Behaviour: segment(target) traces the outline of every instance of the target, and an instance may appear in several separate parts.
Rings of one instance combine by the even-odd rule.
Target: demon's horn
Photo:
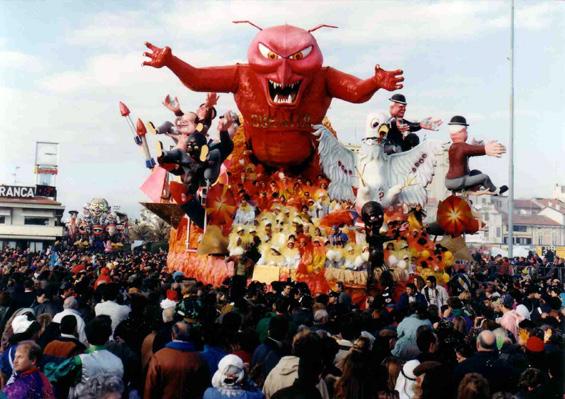
[[[247,23],[251,25],[261,31],[264,29],[260,27],[254,23],[248,20],[236,20],[231,22],[235,23],[233,24]]]
[[[324,27],[331,28],[338,28],[337,26],[325,24],[321,24],[316,26],[315,27],[308,30],[310,33],[315,31],[319,29]]]

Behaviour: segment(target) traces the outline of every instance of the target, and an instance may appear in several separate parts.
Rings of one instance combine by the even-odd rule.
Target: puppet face
[[[198,133],[195,133],[190,135],[187,141],[187,153],[194,159],[199,159],[202,147],[206,144],[206,140],[204,136]]]
[[[364,223],[366,227],[373,230],[382,227],[384,219],[384,214],[382,206],[378,202],[374,201],[370,201],[363,205],[361,212],[361,216]]]
[[[97,237],[102,235],[104,231],[104,228],[100,225],[94,225],[93,228],[93,235]]]
[[[378,145],[383,144],[388,134],[390,128],[387,120],[387,116],[382,112],[377,113],[371,113],[367,116],[366,125],[366,130],[365,137],[363,140],[363,144],[367,146],[374,146]]]
[[[97,217],[109,211],[109,206],[108,201],[102,198],[95,198],[93,199],[92,199],[89,205],[89,210],[91,215]]]
[[[406,109],[406,105],[394,102],[391,102],[390,108],[390,112],[391,116],[398,118],[403,118],[405,114]]]
[[[251,67],[256,73],[264,90],[264,94],[270,107],[279,108],[294,108],[299,105],[303,94],[310,84],[315,74],[320,71],[323,60],[323,56],[313,35],[304,29],[288,25],[282,25],[264,29],[258,33],[250,45],[248,52],[248,61]]]
[[[196,123],[195,125],[196,118],[196,114],[191,112],[184,115],[180,117],[176,118],[175,123],[177,129],[181,134],[185,135],[189,135],[195,132],[196,128]]]
[[[468,137],[467,128],[462,126],[452,125],[453,126],[449,126],[449,131],[451,140],[455,143],[461,143],[466,142]]]
[[[116,233],[116,225],[112,223],[113,224],[109,224],[106,226],[106,230],[109,235],[112,236]]]

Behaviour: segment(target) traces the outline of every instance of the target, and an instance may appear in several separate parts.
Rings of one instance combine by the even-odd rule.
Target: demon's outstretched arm
[[[146,41],[146,45],[150,51],[143,54],[150,59],[143,62],[143,65],[148,65],[156,68],[167,67],[191,90],[201,92],[234,92],[237,90],[238,76],[238,65],[218,67],[196,68],[173,55],[170,47],[159,48]]]
[[[360,103],[368,101],[378,89],[384,89],[389,91],[393,91],[404,87],[401,83],[404,79],[402,76],[403,70],[385,71],[378,64],[375,68],[375,74],[370,78],[363,80],[330,67],[327,68],[326,81],[327,88],[330,96],[354,103]]]

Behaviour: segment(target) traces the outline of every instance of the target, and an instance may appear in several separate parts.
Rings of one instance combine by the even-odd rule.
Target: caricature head
[[[450,137],[453,143],[463,143],[467,141],[468,136],[467,127],[465,126],[456,125],[452,125],[448,128],[450,136]]]
[[[374,201],[369,201],[363,205],[361,212],[361,217],[366,228],[379,230],[382,226],[384,221],[384,212],[382,206],[378,202]]]
[[[229,134],[231,138],[236,132],[240,126],[241,122],[238,115],[234,112],[230,112],[230,115],[232,119],[232,123],[231,124],[228,128],[227,130]]]
[[[290,25],[280,25],[261,30],[252,41],[248,50],[248,63],[259,77],[268,103],[272,107],[294,108],[300,103],[302,95],[311,82],[315,74],[321,70],[323,59],[321,51],[313,35],[309,31]]]
[[[93,198],[90,202],[88,206],[89,214],[93,216],[97,217],[110,211],[110,207],[107,200],[103,198]]]
[[[363,140],[363,144],[370,146],[372,146],[383,143],[387,136],[390,128],[388,122],[386,114],[383,111],[378,113],[372,113],[368,114],[366,121],[366,128],[365,137]]]
[[[195,132],[188,137],[187,142],[187,147],[186,152],[194,159],[199,159],[200,157],[202,148],[205,146],[207,141],[205,136],[201,133]]]
[[[389,111],[391,116],[395,118],[403,118],[405,114],[407,104],[406,99],[404,95],[399,93],[395,93],[390,99],[390,106]]]
[[[395,102],[391,102],[390,108],[389,109],[391,116],[399,118],[403,118],[405,114],[406,108],[406,104],[402,104]]]
[[[466,142],[468,137],[467,130],[468,124],[465,117],[458,115],[453,116],[448,124],[448,128],[451,140],[455,143],[461,143]]]
[[[196,121],[198,117],[194,112],[189,112],[175,119],[175,124],[177,129],[181,134],[186,135],[190,135],[196,131]]]

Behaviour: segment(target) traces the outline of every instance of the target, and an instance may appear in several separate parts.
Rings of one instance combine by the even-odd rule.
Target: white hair
[[[467,126],[457,125],[449,125],[448,128],[449,134],[454,134],[459,132],[463,130],[463,129],[467,129]]]
[[[78,309],[78,302],[75,297],[70,296],[72,297],[68,297],[64,300],[63,307],[65,309]]]

